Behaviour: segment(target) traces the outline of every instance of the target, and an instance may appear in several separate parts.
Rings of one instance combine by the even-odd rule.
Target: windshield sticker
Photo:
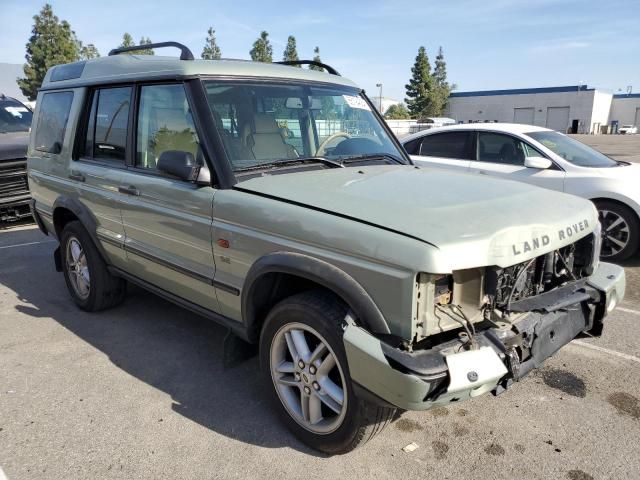
[[[362,98],[357,96],[343,95],[343,99],[344,99],[348,106],[354,109],[371,110],[369,106],[366,101]]]

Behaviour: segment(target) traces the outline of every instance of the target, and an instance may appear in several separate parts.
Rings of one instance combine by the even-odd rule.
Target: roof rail
[[[124,47],[113,49],[107,54],[110,56],[117,55],[117,54],[148,49],[151,49],[167,47],[175,47],[181,50],[180,60],[194,60],[193,54],[189,48],[182,44],[177,42],[169,41],[168,42],[164,42],[144,44],[128,47]]]
[[[292,66],[299,65],[312,65],[320,67],[324,69],[329,73],[334,75],[341,76],[339,72],[332,67],[324,63],[313,60],[294,60],[290,61],[285,61],[273,62],[279,64]]]

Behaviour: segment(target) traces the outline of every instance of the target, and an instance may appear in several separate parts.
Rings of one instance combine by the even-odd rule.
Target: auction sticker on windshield
[[[361,109],[371,111],[370,107],[364,99],[358,96],[343,95],[343,97],[348,106],[355,109]]]

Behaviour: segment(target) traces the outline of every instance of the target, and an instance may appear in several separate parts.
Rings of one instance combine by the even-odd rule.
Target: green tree
[[[440,46],[435,61],[433,75],[434,85],[432,97],[433,112],[433,116],[440,116],[444,113],[452,87],[447,81],[446,63],[444,59],[443,50]]]
[[[417,118],[433,116],[433,105],[432,101],[434,86],[434,79],[431,73],[431,68],[425,47],[421,46],[416,57],[414,65],[411,70],[413,76],[405,87],[407,97],[405,100],[412,117]]]
[[[268,32],[262,31],[259,38],[254,42],[253,47],[250,52],[251,59],[254,61],[270,63],[273,61],[273,49],[268,38]]]
[[[385,119],[408,119],[412,117],[404,104],[395,104],[390,106],[384,114]]]
[[[296,40],[294,36],[289,36],[288,38],[286,47],[283,54],[283,61],[296,61],[300,59],[297,52],[296,44]],[[299,64],[297,67],[301,67]]]
[[[39,14],[33,17],[34,23],[31,36],[26,46],[25,62],[23,69],[25,77],[17,80],[18,85],[25,96],[30,100],[35,100],[37,96],[37,91],[40,87],[48,69],[55,65],[77,61],[79,57],[78,42],[68,22],[64,20],[60,21],[58,17],[54,15],[51,5],[45,4]]]
[[[125,32],[123,36],[123,40],[119,47],[119,48],[132,47],[137,45],[130,34]],[[132,51],[127,53],[134,55],[154,55],[154,50],[147,48],[140,48],[142,49]],[[138,45],[142,46],[150,44],[153,42],[147,37],[142,36]]]
[[[215,31],[211,26],[207,32],[208,34],[205,45],[201,54],[201,58],[207,60],[216,60],[221,58],[221,51],[217,43],[215,35]]]
[[[313,60],[317,62],[322,62],[320,55],[320,51],[318,46],[317,45],[314,49],[314,55]],[[325,70],[321,67],[313,65],[309,65],[310,70],[322,71]]]
[[[91,43],[83,46],[82,42],[78,41],[79,49],[79,58],[82,60],[87,60],[100,57],[100,54],[95,45]]]

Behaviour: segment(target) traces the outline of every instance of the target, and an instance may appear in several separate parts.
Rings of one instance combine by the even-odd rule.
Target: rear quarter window
[[[53,92],[44,94],[40,102],[40,106],[35,135],[35,149],[42,152],[57,154],[61,152],[73,98],[73,92]]]

